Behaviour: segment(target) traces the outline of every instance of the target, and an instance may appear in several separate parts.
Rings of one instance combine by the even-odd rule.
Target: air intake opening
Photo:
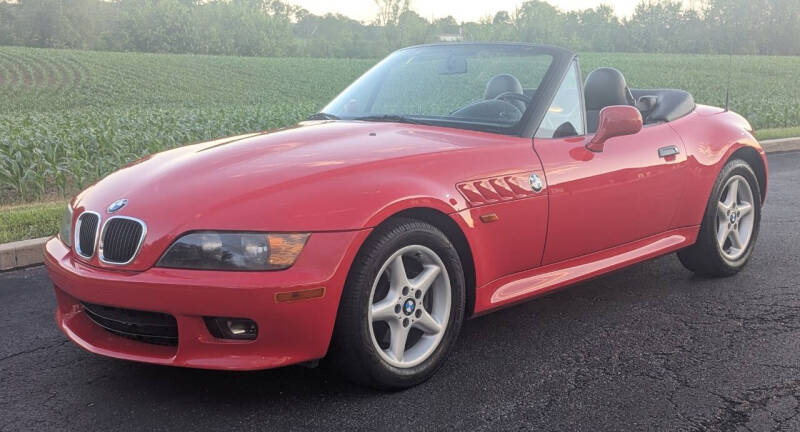
[[[146,343],[161,345],[174,346],[178,344],[178,327],[175,318],[168,314],[119,308],[82,302],[83,308],[88,318],[96,324],[112,334]]]

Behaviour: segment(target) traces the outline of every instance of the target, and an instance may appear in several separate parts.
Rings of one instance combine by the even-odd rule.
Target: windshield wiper
[[[339,120],[341,119],[337,116],[329,113],[323,112],[318,112],[307,117],[307,120]]]
[[[428,125],[432,125],[433,123],[424,121],[420,119],[415,118],[402,115],[392,114],[385,114],[381,115],[371,115],[369,116],[355,117],[350,120],[364,121],[385,122],[392,122],[413,124]]]

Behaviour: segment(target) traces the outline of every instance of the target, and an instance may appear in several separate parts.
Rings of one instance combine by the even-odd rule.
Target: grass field
[[[138,158],[163,149],[216,137],[289,125],[320,109],[323,105],[375,62],[368,60],[284,58],[254,58],[100,52],[0,47],[0,212],[10,213],[9,206],[30,202],[63,199],[111,171]],[[800,126],[800,87],[795,83],[800,73],[800,57],[734,57],[732,79],[731,108],[747,117],[757,129]],[[622,54],[581,54],[583,73],[599,66],[615,66],[623,71],[632,87],[671,87],[689,89],[700,103],[722,105],[724,98],[729,58],[722,56]]]
[[[58,231],[58,225],[61,218],[66,209],[66,203],[62,201],[44,203],[26,204],[10,207],[0,208],[0,244],[16,241],[53,235]]]
[[[800,137],[800,127],[790,127],[786,128],[762,129],[756,131],[755,134],[756,138],[760,140],[768,140],[795,137]]]

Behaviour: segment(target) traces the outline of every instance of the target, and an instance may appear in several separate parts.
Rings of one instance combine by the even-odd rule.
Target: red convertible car
[[[619,70],[601,67],[583,79],[576,54],[560,48],[527,44],[444,44],[403,48],[377,64],[323,109],[295,127],[195,144],[155,154],[111,174],[73,198],[65,214],[59,235],[46,243],[46,262],[58,302],[56,322],[71,340],[93,353],[127,360],[195,368],[253,370],[324,360],[353,381],[381,388],[404,388],[431,377],[453,347],[463,320],[548,293],[565,286],[671,252],[692,272],[708,277],[731,276],[743,268],[754,250],[767,183],[767,161],[746,120],[731,111],[697,104],[682,90],[629,88]]]

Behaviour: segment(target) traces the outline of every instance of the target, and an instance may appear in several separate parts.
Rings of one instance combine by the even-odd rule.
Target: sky
[[[499,10],[513,11],[524,0],[411,0],[411,8],[427,19],[445,17],[452,14],[458,22],[469,21],[476,21],[485,16],[492,16]],[[303,7],[314,14],[339,13],[360,21],[370,21],[375,17],[377,10],[374,0],[288,0],[289,2]],[[546,0],[563,10],[575,10],[591,8],[603,3],[613,6],[617,15],[622,16],[630,16],[639,0]]]

